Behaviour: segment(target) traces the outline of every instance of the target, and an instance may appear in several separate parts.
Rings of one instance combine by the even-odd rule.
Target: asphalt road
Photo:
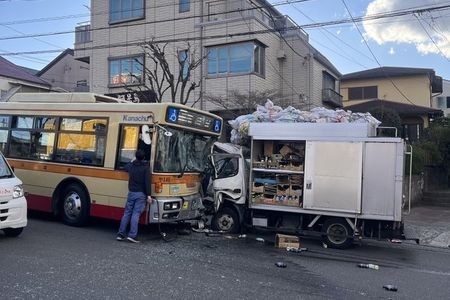
[[[274,235],[263,232],[254,232],[243,238],[228,235],[208,236],[203,233],[193,233],[189,235],[177,235],[171,230],[164,230],[171,241],[166,243],[161,237],[157,226],[140,228],[141,244],[115,241],[118,222],[95,220],[90,226],[82,228],[69,227],[45,216],[39,215],[29,217],[29,224],[19,238],[9,238],[0,233],[0,293],[2,299],[265,299],[447,299],[450,294],[450,253],[448,249],[410,243],[394,244],[384,241],[364,241],[362,245],[355,244],[350,250],[324,249],[320,240],[301,237],[301,246],[309,249],[297,254],[273,247]],[[374,263],[380,266],[379,270],[357,268],[357,263]],[[387,284],[392,284],[398,287],[398,292],[387,291],[382,287]],[[287,263],[287,268],[276,267],[277,262]],[[266,242],[257,242],[256,237],[262,237]]]

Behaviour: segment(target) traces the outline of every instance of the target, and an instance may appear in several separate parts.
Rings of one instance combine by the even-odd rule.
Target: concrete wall
[[[419,175],[412,175],[411,180],[411,206],[417,205],[421,202],[423,202],[422,199],[424,192],[439,191],[448,189],[448,172],[441,168],[437,168],[425,167],[423,173]],[[408,201],[409,189],[409,176],[405,176],[404,179],[403,190],[403,194],[406,196],[405,201]],[[406,202],[405,208],[407,208],[408,203]]]
[[[425,185],[425,177],[424,173],[419,175],[412,175],[411,180],[411,206],[416,205],[421,201]],[[405,208],[408,208],[409,183],[410,178],[407,174],[404,178],[403,189],[403,194],[405,197]]]

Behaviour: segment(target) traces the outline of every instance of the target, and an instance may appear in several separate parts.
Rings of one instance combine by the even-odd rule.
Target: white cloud
[[[395,51],[393,47],[391,47],[389,51],[389,54],[393,55],[394,53],[395,55]]]
[[[450,57],[450,27],[445,24],[450,24],[450,16],[441,12],[436,11],[420,14],[417,19],[413,14],[397,17],[366,21],[363,22],[365,32],[364,37],[368,40],[372,40],[381,45],[387,43],[405,43],[415,45],[418,52],[423,54],[436,53],[441,54],[441,50],[446,56]],[[405,10],[417,9],[434,7],[438,6],[435,0],[411,0],[407,1],[401,0],[373,0],[367,7],[366,16],[381,15],[388,12],[398,12]]]

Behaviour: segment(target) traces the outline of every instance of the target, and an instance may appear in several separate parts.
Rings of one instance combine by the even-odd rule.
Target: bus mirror
[[[146,145],[150,145],[151,144],[150,129],[148,125],[143,125],[141,131],[142,140],[143,140]]]
[[[164,135],[168,137],[169,137],[173,135],[172,132],[168,131],[167,129],[156,123],[153,125],[155,125],[159,128],[164,131]]]

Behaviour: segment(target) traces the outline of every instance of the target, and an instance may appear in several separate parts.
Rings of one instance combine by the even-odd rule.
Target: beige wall
[[[397,102],[422,106],[431,107],[431,100],[430,81],[427,75],[415,75],[417,76],[397,77],[391,77],[391,80],[382,78],[342,81],[341,84],[341,95],[343,96],[344,106],[357,104],[372,99],[358,100],[348,100],[348,88],[353,87],[374,86],[378,86],[378,99],[382,99]]]
[[[39,76],[43,80],[49,83],[54,88],[58,87],[63,89],[69,92],[74,92],[77,85],[77,81],[86,80],[88,86],[89,85],[90,77],[90,68],[89,64],[81,61],[75,60],[72,55],[65,55],[62,59],[52,66],[45,72]]]

